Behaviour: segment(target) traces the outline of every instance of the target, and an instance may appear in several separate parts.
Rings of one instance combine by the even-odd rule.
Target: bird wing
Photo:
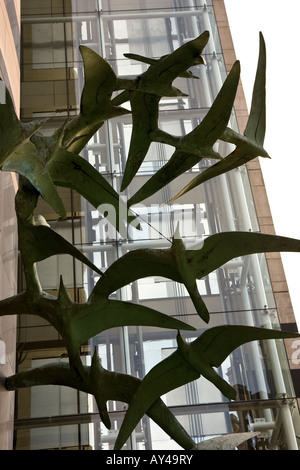
[[[108,299],[99,296],[85,304],[73,304],[74,311],[70,318],[70,329],[73,333],[72,337],[72,341],[74,348],[78,347],[92,337],[104,331],[115,327],[140,325],[141,326],[152,326],[176,330],[180,329],[193,331],[195,328],[182,321],[145,306],[128,302]]]
[[[214,234],[206,238],[198,250],[196,245],[194,250],[186,250],[186,256],[189,261],[189,268],[196,278],[201,279],[234,258],[259,253],[284,252],[300,252],[300,240],[287,237],[283,237],[275,235],[249,232],[224,232],[222,233]]]
[[[195,361],[201,361],[205,354],[205,361],[212,367],[219,367],[224,361],[235,349],[248,342],[273,339],[296,338],[300,336],[298,333],[286,332],[265,328],[261,328],[249,326],[237,325],[221,325],[207,330],[196,340],[189,346],[192,354]]]
[[[1,137],[0,142],[0,169],[9,156],[15,152],[15,150],[19,149],[21,145],[29,141],[30,137],[46,122],[46,119],[36,120],[26,123],[22,123],[17,116],[11,96],[7,88],[5,90],[6,96],[5,101],[6,102],[0,105],[0,133]]]
[[[75,152],[79,152],[94,134],[98,128],[102,126],[103,122],[111,117],[130,113],[126,109],[113,105],[111,98],[118,79],[112,68],[107,61],[91,49],[85,46],[80,46],[80,51],[83,59],[84,67],[84,86],[81,94],[80,107],[80,114],[71,119],[66,127],[63,142],[63,146]]]
[[[6,386],[8,390],[15,390],[19,388],[51,384],[56,385],[62,385],[86,392],[94,396],[101,411],[102,418],[104,417],[107,427],[111,427],[105,404],[105,400],[114,400],[129,404],[140,383],[139,379],[129,375],[108,371],[103,368],[100,370],[99,366],[92,367],[95,362],[94,354],[92,366],[84,366],[84,375],[83,380],[79,380],[71,370],[67,363],[60,362],[48,364],[32,369],[20,372],[7,378]],[[192,439],[162,400],[157,400],[148,411],[149,417],[155,422],[172,438],[184,449],[192,449],[195,444]]]
[[[165,59],[169,54],[165,55],[158,59],[152,58],[150,58],[136,54],[132,53],[127,53],[123,55],[127,58],[139,61],[150,65],[154,65],[158,62]],[[184,71],[178,76],[185,78],[189,78],[199,79],[199,77],[195,76],[192,72],[188,71]],[[203,57],[199,55],[200,56],[196,57],[192,65],[204,65],[205,61]]]
[[[116,75],[108,62],[90,48],[81,45],[80,50],[84,63],[84,73],[85,81],[81,96],[81,105],[80,103],[81,113],[87,116],[91,114],[96,110],[101,113],[105,112],[111,100],[111,96],[114,90],[117,80]]]
[[[46,164],[39,155],[36,147],[30,140],[24,143],[12,153],[10,155],[3,164],[1,169],[5,171],[12,171],[24,176],[41,195],[61,217],[65,217],[65,209],[62,201],[47,169]]]
[[[183,284],[189,293],[194,306],[198,314],[203,320],[207,322],[209,318],[208,310],[198,290],[196,282],[196,269],[190,269],[187,259],[186,252],[183,244],[181,240],[174,240],[171,249],[164,250],[162,249],[133,250],[123,256],[112,264],[106,272],[106,277],[99,280],[90,295],[90,299],[94,299],[98,296],[108,297],[111,293],[135,280],[150,276],[161,276]]]
[[[121,449],[132,432],[149,407],[161,396],[167,392],[203,376],[210,381],[226,396],[230,399],[235,399],[235,390],[212,368],[220,366],[230,353],[240,346],[250,341],[259,340],[300,337],[299,333],[292,333],[262,328],[231,325],[223,325],[208,329],[201,336],[191,343],[186,343],[178,333],[178,348],[175,352],[152,368],[142,381],[129,406],[116,441],[115,449]]]
[[[19,225],[19,229],[21,233],[20,241],[22,252],[22,256],[26,257],[30,263],[35,263],[43,260],[55,255],[63,254],[67,254],[82,262],[102,276],[102,272],[91,262],[75,247],[60,235],[50,228],[44,225],[34,225],[27,223],[23,224],[20,220]]]
[[[4,171],[13,171],[25,177],[60,216],[65,217],[65,209],[47,170],[44,160],[39,155],[37,149],[30,139],[40,128],[44,124],[46,120],[39,120],[27,123],[21,123],[16,114],[10,94],[6,87],[6,98],[5,103],[0,105],[0,168]]]
[[[196,59],[198,59],[207,43],[209,39],[209,32],[205,31],[199,36],[193,40],[186,43],[165,57],[149,67],[149,69],[142,75],[149,80],[159,80],[169,84],[176,78],[186,71],[189,68],[194,65]]]
[[[261,146],[263,146],[265,136],[266,124],[266,93],[265,89],[266,83],[266,49],[263,35],[260,33],[259,37],[260,45],[260,49],[257,69],[255,81],[253,90],[252,99],[249,117],[244,133],[247,138],[254,141]]]
[[[218,156],[212,147],[225,130],[232,111],[233,104],[240,76],[240,65],[237,60],[225,81],[217,97],[212,106],[203,120],[197,127],[186,136],[178,140],[178,147],[173,154],[168,162],[157,172],[132,196],[128,202],[129,206],[137,203],[156,193],[160,189],[191,168],[203,158],[217,158]],[[197,149],[197,153],[193,153],[192,149]],[[172,200],[180,196],[176,196]]]
[[[175,197],[171,199],[170,203],[173,202],[181,196],[185,194],[204,182],[231,170],[239,167],[259,156],[269,158],[268,153],[264,150],[263,145],[265,135],[266,105],[265,91],[266,71],[266,56],[264,38],[260,32],[260,49],[256,75],[255,81],[253,89],[252,102],[249,116],[243,136],[238,139],[238,135],[230,129],[226,130],[221,140],[231,142],[236,145],[236,149],[227,156],[221,161],[208,168],[195,178],[178,193]]]
[[[129,211],[126,205],[106,179],[87,161],[83,158],[71,152],[67,152],[62,149],[55,154],[55,156],[48,162],[47,167],[52,178],[56,185],[75,189],[96,208],[102,213],[107,212],[108,219],[119,232],[126,235],[127,233],[127,223],[131,223],[136,219],[136,215]]]
[[[121,449],[139,422],[153,403],[166,393],[172,390],[198,378],[199,374],[189,366],[181,355],[178,350],[152,368],[142,381],[137,390],[129,406],[115,443],[115,449]]]
[[[200,124],[183,139],[188,141],[190,146],[190,141],[192,141],[192,145],[208,147],[212,147],[215,143],[223,134],[228,124],[233,108],[240,76],[240,62],[236,61],[226,79],[208,112]]]
[[[132,112],[132,131],[129,150],[121,187],[122,192],[130,183],[136,174],[145,158],[152,141],[150,133],[158,127],[158,108],[160,97],[152,94],[133,91],[130,94],[130,100]]]

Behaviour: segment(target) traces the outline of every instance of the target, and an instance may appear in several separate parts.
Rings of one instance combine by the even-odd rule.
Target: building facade
[[[17,189],[17,179],[15,174],[0,171],[0,299],[17,294],[17,227],[14,206],[14,196]],[[9,1],[5,0],[0,5],[0,77],[9,89],[18,113],[20,105],[20,0]],[[11,448],[13,444],[14,410],[14,394],[6,391],[4,385],[4,378],[15,372],[16,318],[8,317],[0,317],[0,324],[0,448]],[[1,88],[0,95],[0,103],[5,100],[5,92]]]
[[[144,0],[44,0],[22,0],[21,5],[21,92],[20,115],[24,121],[42,117],[50,118],[43,131],[50,133],[62,122],[78,113],[84,77],[79,45],[87,45],[106,59],[119,77],[141,74],[148,66],[123,55],[129,53],[158,58],[169,53],[206,30],[210,31],[210,40],[204,51],[206,66],[195,66],[193,71],[201,80],[178,79],[178,88],[186,92],[187,97],[161,99],[159,127],[173,135],[184,135],[197,126],[211,105],[235,60],[234,50],[223,0],[164,0],[148,2]],[[211,163],[203,159],[193,169],[135,208],[140,217],[142,232],[131,228],[125,236],[115,232],[98,210],[72,190],[60,189],[68,217],[61,221],[47,204],[41,202],[38,208],[53,229],[78,246],[103,271],[125,253],[139,247],[168,248],[177,223],[187,245],[203,240],[206,236],[222,231],[234,230],[275,233],[258,160],[212,180],[181,198],[173,205],[165,205],[190,179]],[[247,443],[243,448],[296,449],[299,424],[299,371],[292,361],[293,341],[265,343],[251,343],[236,350],[217,371],[237,389],[237,401],[230,402],[211,384],[202,378],[166,395],[163,399],[196,441],[236,431],[262,430],[257,441]],[[109,402],[112,430],[108,431],[99,420],[97,410],[91,397],[65,387],[41,386],[16,392],[15,449],[111,449],[124,415],[124,403]],[[198,287],[211,314],[210,326],[224,324],[267,325],[293,331],[297,330],[279,254],[251,256],[226,264],[199,282]],[[144,327],[127,327],[107,331],[94,338],[81,349],[82,360],[89,365],[92,351],[96,348],[105,368],[142,377],[159,361],[176,348],[176,332]],[[113,294],[113,298],[137,302],[187,321],[201,331],[207,327],[196,314],[190,299],[182,285],[159,277],[149,277],[130,284]],[[82,155],[103,174],[115,189],[119,189],[129,146],[132,123],[129,114],[113,118],[105,124],[88,144]],[[54,360],[67,361],[64,345],[57,332],[47,323],[35,317],[23,316],[18,320],[17,351],[17,371],[25,370]],[[92,272],[66,256],[58,256],[39,263],[38,268],[43,288],[55,295],[58,291],[60,274],[73,300],[80,302],[87,298],[98,279]],[[176,444],[146,417],[126,445],[128,449],[177,449]],[[168,146],[153,142],[142,166],[124,196],[129,197],[168,160],[172,151]],[[248,116],[243,91],[240,85],[230,123],[231,127],[243,132]],[[218,151],[225,156],[230,152],[229,144],[218,143]],[[22,272],[18,288],[22,291]]]

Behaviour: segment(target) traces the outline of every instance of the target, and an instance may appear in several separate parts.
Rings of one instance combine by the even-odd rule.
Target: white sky
[[[237,58],[241,63],[241,77],[249,109],[258,55],[258,42],[259,30],[263,33],[266,42],[267,56],[267,127],[265,142],[265,147],[272,159],[260,159],[276,232],[279,235],[292,237],[300,239],[300,210],[299,206],[300,198],[300,152],[298,143],[300,118],[300,77],[299,73],[300,65],[299,61],[300,47],[300,0],[291,0],[284,2],[277,0],[224,0],[231,30]],[[281,254],[285,270],[295,315],[300,329],[300,278],[299,274],[300,258],[300,253]]]

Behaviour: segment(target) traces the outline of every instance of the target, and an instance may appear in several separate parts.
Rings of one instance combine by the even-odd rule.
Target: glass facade
[[[227,75],[212,1],[192,0],[164,0],[148,2],[144,0],[54,1],[22,0],[22,85],[21,120],[50,117],[43,131],[50,133],[67,118],[78,113],[84,79],[82,59],[79,52],[79,44],[87,45],[106,59],[120,78],[137,75],[145,71],[148,65],[123,57],[126,52],[157,58],[169,53],[206,30],[212,34],[204,52],[206,65],[195,66],[192,70],[199,80],[177,79],[174,84],[189,96],[182,98],[165,98],[160,101],[159,127],[173,135],[184,135],[200,124]],[[46,203],[41,202],[39,208],[52,228],[77,245],[103,271],[127,251],[142,247],[169,248],[171,238],[178,224],[187,247],[200,242],[209,235],[227,230],[259,231],[247,170],[243,167],[216,178],[185,195],[172,205],[165,204],[195,175],[212,163],[205,159],[148,200],[134,207],[143,230],[129,229],[124,233],[117,233],[102,215],[101,208],[94,207],[72,190],[60,189],[67,211],[67,218],[62,222]],[[278,341],[250,343],[238,349],[223,363],[218,372],[237,389],[237,402],[228,401],[210,382],[202,378],[163,396],[164,400],[196,442],[231,432],[263,429],[261,437],[240,447],[263,449],[268,447],[285,448],[293,438],[287,438],[299,414],[285,397],[294,398],[284,344]],[[17,391],[16,430],[16,449],[111,449],[124,415],[124,403],[110,402],[108,406],[113,425],[110,432],[100,423],[95,405],[91,397],[64,387],[44,386]],[[278,328],[279,324],[266,262],[264,255],[253,255],[233,260],[198,282],[198,288],[211,314],[210,327],[226,323]],[[104,332],[82,347],[82,360],[89,365],[91,352],[97,349],[104,367],[142,378],[156,363],[171,353],[176,346],[176,331],[142,327],[125,327]],[[197,335],[207,327],[199,318],[187,293],[181,284],[159,277],[147,277],[126,286],[113,294],[112,298],[140,303],[186,321],[197,328]],[[129,147],[132,124],[129,114],[111,119],[93,137],[82,154],[118,191]],[[42,320],[27,316],[19,320],[18,371],[54,360],[67,361],[63,344],[56,331]],[[92,271],[66,256],[59,256],[40,263],[38,268],[43,288],[55,295],[58,290],[60,274],[72,298],[79,302],[86,300],[98,279]],[[127,449],[178,449],[177,445],[148,418],[144,418],[127,444]],[[153,142],[137,175],[124,194],[125,199],[131,197],[142,184],[172,156],[172,147]],[[215,149],[226,156],[230,150],[229,144],[219,142]],[[229,126],[237,128],[234,111]]]

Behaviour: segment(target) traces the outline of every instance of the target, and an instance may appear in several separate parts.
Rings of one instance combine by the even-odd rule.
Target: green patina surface
[[[52,364],[23,372],[7,378],[7,390],[48,384],[65,385],[91,394],[95,397],[103,423],[109,429],[110,423],[106,402],[110,400],[123,401],[130,404],[116,442],[116,449],[122,447],[140,419],[146,414],[151,418],[184,449],[231,448],[254,434],[226,436],[197,446],[160,398],[163,394],[204,375],[230,399],[235,399],[235,391],[213,368],[218,367],[235,348],[249,341],[293,337],[299,334],[242,326],[224,326],[209,328],[193,342],[187,344],[179,331],[194,330],[191,326],[155,310],[132,303],[109,299],[110,294],[133,281],[152,275],[164,277],[183,284],[187,289],[197,313],[209,325],[210,315],[198,291],[196,282],[228,261],[237,257],[257,253],[285,251],[300,252],[300,241],[286,237],[240,232],[226,232],[208,237],[202,245],[191,250],[186,249],[177,230],[174,234],[171,249],[142,249],[131,251],[112,264],[104,274],[83,255],[78,249],[52,230],[43,219],[35,214],[38,198],[44,198],[61,217],[65,217],[65,209],[57,191],[59,186],[75,189],[96,208],[107,205],[114,208],[116,228],[121,233],[136,217],[121,200],[119,195],[99,172],[80,156],[80,152],[89,140],[105,121],[115,116],[130,113],[120,105],[130,103],[133,126],[129,152],[121,190],[125,189],[135,176],[146,156],[152,141],[174,146],[172,158],[130,199],[128,206],[150,197],[176,177],[188,170],[203,158],[218,160],[180,191],[174,200],[202,183],[243,164],[258,156],[269,157],[263,146],[265,131],[265,79],[266,57],[264,39],[260,34],[260,51],[249,119],[243,136],[227,127],[231,115],[240,75],[239,61],[235,63],[208,113],[200,124],[188,135],[179,137],[167,134],[158,128],[160,99],[164,96],[184,96],[181,91],[173,87],[173,82],[179,75],[191,79],[197,78],[187,69],[196,64],[206,67],[201,54],[209,39],[207,31],[171,54],[156,60],[136,55],[130,57],[149,64],[147,71],[135,79],[127,80],[118,78],[105,60],[86,46],[80,48],[84,64],[85,78],[79,115],[67,121],[50,136],[45,137],[41,131],[45,121],[35,121],[23,124],[16,116],[10,96],[7,91],[6,103],[0,106],[0,167],[2,171],[14,171],[20,175],[20,183],[15,203],[18,226],[19,244],[26,281],[26,292],[0,301],[0,316],[30,313],[42,317],[55,327],[63,339],[68,352],[69,364]],[[95,353],[90,367],[82,365],[79,353],[80,346],[90,338],[105,330],[126,325],[144,325],[177,330],[178,348],[172,355],[157,365],[141,380],[131,376],[105,370]],[[58,298],[51,296],[43,291],[36,269],[37,262],[58,254],[67,254],[79,260],[99,274],[100,278],[85,304],[77,304],[68,297],[62,278]],[[235,144],[235,151],[223,158],[212,149],[217,139]],[[114,92],[120,93],[112,98]]]

